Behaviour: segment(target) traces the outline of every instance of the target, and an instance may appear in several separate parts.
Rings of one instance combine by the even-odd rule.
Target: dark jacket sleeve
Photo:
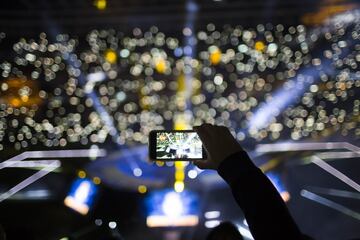
[[[254,165],[245,151],[241,151],[227,157],[219,166],[218,171],[219,175],[230,185],[235,200],[243,211],[253,237],[257,240],[267,240],[271,239],[284,240],[299,240],[304,238],[290,214],[284,202],[279,194],[268,178],[263,174],[261,170]]]

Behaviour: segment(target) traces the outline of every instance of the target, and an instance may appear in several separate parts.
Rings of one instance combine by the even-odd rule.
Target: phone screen
[[[197,133],[193,131],[172,131],[168,132],[162,131],[157,131],[156,134],[155,159],[160,160],[173,160],[180,159],[184,160],[197,159],[204,159],[204,152],[203,148],[202,143]]]

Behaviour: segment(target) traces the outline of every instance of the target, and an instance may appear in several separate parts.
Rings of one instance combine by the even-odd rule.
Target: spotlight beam
[[[360,157],[360,154],[355,152],[324,152],[326,153],[322,153],[316,154],[322,159],[337,159],[342,158],[340,159],[353,158]]]
[[[263,106],[257,108],[249,122],[249,129],[262,129],[268,127],[272,120],[273,119],[278,117],[283,110],[287,107],[299,102],[299,97],[303,95],[307,91],[311,84],[316,84],[319,80],[318,73],[317,75],[318,70],[316,67],[312,67],[308,68],[303,67],[303,68],[299,70],[296,76],[287,80],[287,83],[293,83],[294,81],[293,87],[287,88],[286,82],[282,87],[275,91],[271,100],[267,102],[264,102]],[[322,26],[318,28],[314,29],[314,32],[319,31],[333,31],[337,30],[328,26],[337,25],[338,23],[347,24],[355,21],[351,21],[359,18],[359,11],[355,11],[350,13],[345,14],[340,17],[336,18],[337,22],[330,19],[328,21],[328,25]],[[320,56],[322,64],[322,70],[327,72],[328,74],[332,74],[335,72],[335,68],[328,59]],[[348,51],[348,49],[344,49],[344,51]]]
[[[106,156],[106,150],[102,149],[80,149],[78,150],[55,150],[33,151],[27,151],[13,157],[5,161],[0,163],[0,170],[4,168],[9,167],[17,162],[24,160],[28,158],[60,158],[93,157],[102,157]]]
[[[322,150],[345,149],[352,152],[330,152],[320,153],[311,157],[311,161],[318,166],[338,179],[357,191],[360,192],[360,185],[350,178],[343,173],[336,169],[322,159],[340,159],[349,158],[360,157],[360,148],[347,142],[327,142],[325,143],[290,143],[268,144],[262,144],[257,147],[256,151],[260,153],[280,152],[293,151],[309,151]],[[336,191],[331,191],[327,194],[337,194],[340,196],[349,196],[349,194],[347,193]]]
[[[360,220],[360,213],[354,211],[342,205],[323,197],[304,189],[301,192],[301,196],[308,199],[328,207],[338,211],[342,213],[358,220]]]
[[[87,80],[86,84],[84,85],[84,89],[85,93],[89,94],[90,93],[93,91],[93,87],[94,88],[96,83],[99,82],[103,81],[106,77],[105,73],[101,72],[96,72],[98,73],[92,73],[88,74],[86,78]]]
[[[347,142],[346,141],[345,145],[347,149],[357,153],[360,154],[360,148]]]
[[[114,121],[113,119],[99,100],[99,98],[95,92],[90,89],[86,89],[86,87],[91,86],[92,82],[90,85],[86,85],[87,81],[86,83],[85,77],[86,78],[82,72],[81,69],[76,67],[75,60],[68,60],[69,65],[80,70],[81,74],[78,78],[80,83],[83,85],[85,93],[86,93],[87,97],[91,99],[93,101],[93,105],[101,120],[109,129],[109,133],[113,138],[114,142],[118,143],[119,136],[119,132],[115,126]]]
[[[249,229],[248,228],[248,227],[240,225],[237,225],[238,229],[242,236],[246,237],[245,238],[250,240],[254,240],[254,239]]]
[[[354,181],[338,170],[333,167],[317,156],[313,156],[312,158],[312,162],[324,170],[340,180],[357,191],[360,192],[360,185],[358,184]]]
[[[315,187],[308,187],[309,190],[315,193],[318,193],[333,196],[339,197],[356,199],[360,200],[360,193],[353,192],[341,190],[329,188]]]
[[[56,162],[60,165],[60,161],[56,160],[38,160],[36,161],[20,161],[12,162],[12,164],[8,167],[15,168],[44,168]]]
[[[60,167],[60,162],[56,160],[53,160],[48,166],[42,169],[31,176],[27,178],[18,184],[16,185],[6,192],[1,194],[0,197],[0,202],[1,202],[7,199],[12,196],[16,193],[33,183],[41,178],[45,176],[49,173]]]
[[[326,142],[322,143],[286,143],[264,144],[259,144],[256,148],[256,152],[264,153],[277,152],[298,151],[305,151],[324,150],[343,149],[347,149],[351,151],[357,148],[357,147],[350,144],[346,142]]]
[[[274,92],[271,100],[267,102],[256,110],[249,123],[250,129],[259,129],[266,128],[271,123],[272,119],[278,117],[283,110],[288,106],[293,104],[297,102],[299,97],[314,83],[314,80],[308,80],[315,76],[316,72],[315,68],[311,68],[305,70],[297,75],[297,76],[289,79],[281,88]],[[292,82],[296,83],[289,89],[284,86],[290,85]],[[302,81],[301,79],[306,79],[306,81]]]

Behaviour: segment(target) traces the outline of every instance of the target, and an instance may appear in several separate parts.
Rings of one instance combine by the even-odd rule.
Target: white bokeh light
[[[164,200],[162,204],[162,209],[165,215],[166,215],[169,217],[175,218],[181,216],[181,215],[183,212],[184,207],[183,206],[180,195],[174,192],[170,192],[165,195]]]

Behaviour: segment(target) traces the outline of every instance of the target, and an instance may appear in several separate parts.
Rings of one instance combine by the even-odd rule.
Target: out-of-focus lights
[[[220,211],[206,211],[204,215],[206,219],[212,219],[220,217],[220,213],[221,215]]]
[[[117,55],[115,51],[111,49],[107,50],[105,53],[105,57],[106,61],[110,63],[111,64],[112,64],[116,63],[117,59]]]
[[[197,194],[187,191],[180,193],[175,192],[169,189],[170,190],[161,190],[159,191],[155,190],[150,193],[149,194],[146,200],[147,212],[147,218],[146,222],[148,227],[164,227],[169,226],[173,227],[178,226],[194,226],[198,224],[198,215],[199,211],[198,198]]]
[[[96,0],[94,1],[94,5],[95,5],[97,9],[102,10],[106,9],[107,5],[107,0]]]
[[[254,239],[250,231],[246,228],[244,226],[238,225],[238,229],[242,236],[248,239],[252,240]]]
[[[176,57],[180,57],[183,53],[183,52],[182,48],[177,48],[174,50],[174,54]]]
[[[210,61],[213,65],[217,65],[221,60],[222,54],[220,50],[217,46],[211,46],[210,48],[209,46],[210,57]]]
[[[98,145],[92,145],[90,148],[89,155],[91,161],[92,159],[92,161],[96,159],[96,158],[100,156],[99,153],[99,149]]]
[[[156,61],[155,59],[155,68],[158,73],[165,73],[166,69],[166,63],[164,59],[160,58],[159,57]]]
[[[261,41],[257,41],[255,44],[255,49],[258,51],[263,51],[265,48],[265,46],[263,42]]]
[[[86,172],[82,170],[78,171],[78,177],[81,178],[85,178],[86,176]]]
[[[156,161],[156,165],[160,167],[164,166],[165,164],[165,162],[163,161]]]
[[[75,181],[69,194],[65,199],[64,202],[65,205],[84,215],[86,215],[88,212],[92,204],[95,193],[96,194],[97,190],[93,182],[87,179],[83,179],[79,178],[79,179]]]
[[[184,182],[182,181],[175,181],[174,186],[174,190],[179,193],[183,191],[185,186],[184,187]]]
[[[184,175],[185,175],[184,171],[176,171],[175,174],[175,179],[179,179],[179,181],[182,181],[184,179]]]
[[[98,82],[103,81],[106,77],[105,73],[101,71],[97,72],[88,74],[86,78],[87,78],[88,81],[93,82]]]
[[[240,44],[238,47],[239,52],[244,53],[246,53],[248,50],[248,46],[244,44]]]
[[[138,192],[142,194],[146,193],[147,191],[147,187],[144,185],[139,185],[138,188]]]
[[[48,190],[31,190],[29,191],[24,193],[24,195],[25,195],[30,198],[45,198],[50,196],[50,194]]]
[[[169,227],[167,226],[175,227],[173,226],[181,227],[185,227],[194,226],[198,225],[199,220],[198,216],[194,215],[189,215],[187,216],[182,216],[178,218],[171,218],[164,216],[151,216],[147,217],[146,222],[147,226],[150,227]]]
[[[284,201],[286,202],[290,200],[290,193],[287,191],[286,190],[283,183],[282,184],[281,177],[277,174],[279,173],[273,172],[267,172],[266,174],[267,176],[273,184],[274,186],[277,190],[281,196]]]
[[[110,227],[108,228],[115,229],[117,227],[117,223],[113,221],[111,221],[112,222],[109,222],[108,226]]]
[[[184,190],[185,186],[184,182],[185,176],[185,166],[186,166],[184,162],[180,161],[176,161],[175,164],[175,177],[174,190],[177,192],[181,192]]]
[[[98,177],[94,177],[93,180],[94,183],[98,185],[99,184],[101,183],[101,179]]]
[[[289,201],[291,197],[289,192],[288,191],[284,191],[280,193],[281,196],[284,201],[287,202]]]
[[[206,228],[213,228],[219,225],[220,223],[220,221],[218,220],[208,220],[210,221],[205,221],[204,225],[205,225]]]
[[[126,58],[130,55],[130,51],[128,49],[124,49],[120,51],[120,55],[122,58]]]
[[[165,215],[169,217],[175,218],[181,216],[181,215],[183,212],[183,204],[181,198],[181,197],[178,193],[172,192],[170,192],[165,195],[164,200],[162,204],[162,209]]]
[[[235,131],[250,126],[244,134],[237,136],[241,142],[251,137],[259,141],[267,139],[273,141],[289,135],[294,140],[310,137],[325,137],[338,132],[344,136],[360,136],[360,130],[355,123],[360,109],[356,98],[360,84],[356,70],[360,59],[356,42],[356,25],[351,23],[358,19],[353,11],[330,20],[326,27],[317,32],[309,31],[302,25],[285,28],[280,24],[269,28],[262,25],[253,30],[240,26],[218,29],[211,23],[203,30],[197,33],[186,28],[185,35],[195,36],[190,45],[179,47],[180,39],[167,36],[155,26],[146,32],[135,28],[131,36],[112,30],[97,29],[89,32],[87,39],[90,48],[81,45],[83,41],[78,41],[65,34],[58,34],[54,43],[48,39],[45,33],[41,33],[38,40],[31,41],[23,38],[13,46],[15,59],[2,62],[0,74],[5,80],[0,86],[0,114],[5,121],[0,120],[0,128],[6,130],[0,136],[0,152],[10,145],[19,150],[40,145],[46,147],[67,147],[72,143],[79,142],[84,145],[101,144],[110,139],[119,144],[146,143],[149,130],[166,126],[179,111],[183,111],[189,100],[192,105],[191,121],[220,123],[229,126],[230,122],[237,122]],[[187,84],[187,77],[178,77],[192,72],[203,76],[208,80],[202,81],[198,91],[193,87],[191,99],[180,98],[195,82]],[[291,104],[282,97],[278,100],[274,86],[284,88],[285,93],[292,89],[303,89],[299,96],[299,102]],[[269,119],[274,123],[262,125],[259,121],[253,129],[247,121],[259,111],[261,103],[271,103],[268,112],[253,119]],[[157,71],[155,65],[157,58],[164,60],[161,68],[166,65],[165,74],[160,81],[156,76]],[[33,84],[41,78],[55,86],[49,93]],[[107,61],[105,56],[108,48],[121,59]],[[173,98],[162,91],[166,89],[184,91]],[[109,117],[104,118],[95,106],[101,105],[109,112]],[[130,81],[124,76],[125,71],[139,77]],[[90,74],[99,72],[103,82],[93,79]],[[87,76],[85,86],[78,81],[81,73]],[[45,112],[44,122],[37,120],[38,111]],[[61,85],[55,80],[64,75],[67,80]],[[100,103],[89,97],[90,93],[97,93]],[[191,50],[198,47],[200,55],[192,56]],[[23,66],[33,71],[24,77]],[[289,104],[285,110],[276,102]],[[238,115],[230,114],[237,109],[242,113]],[[213,79],[219,74],[223,74],[223,81],[219,78]],[[323,50],[315,51],[320,44]],[[107,127],[114,121],[113,129]],[[39,56],[38,49],[45,49]],[[126,92],[125,96],[121,93],[117,99],[118,92]],[[121,136],[115,136],[117,129]],[[219,68],[220,61],[225,63]],[[295,99],[292,93],[289,99]],[[49,104],[40,104],[43,100]],[[73,64],[69,65],[69,57]]]
[[[97,226],[101,226],[103,223],[102,219],[96,219],[95,222],[96,227]]]
[[[217,85],[221,85],[223,82],[223,77],[220,75],[216,75],[214,78],[214,83]]]
[[[244,219],[243,222],[244,225],[248,227],[248,224],[246,219]]]
[[[267,52],[272,56],[276,54],[278,48],[276,44],[274,43],[270,43],[267,48]]]
[[[196,178],[198,174],[196,170],[189,170],[188,173],[188,177],[192,179],[195,179]]]
[[[133,171],[134,176],[139,177],[142,175],[142,170],[139,168],[134,168]]]

